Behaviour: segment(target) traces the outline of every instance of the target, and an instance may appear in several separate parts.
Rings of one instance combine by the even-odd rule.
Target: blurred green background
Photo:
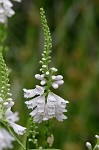
[[[55,140],[54,145],[55,148],[60,148],[64,150],[86,150],[85,143],[88,141],[92,142],[92,144],[95,144],[95,140],[94,135],[99,133],[99,68],[99,0],[23,0],[20,4],[15,2],[14,5],[14,9],[17,13],[9,20],[8,29],[8,36],[7,43],[9,47],[9,51],[6,52],[5,55],[6,62],[11,71],[10,77],[11,89],[15,103],[14,111],[18,111],[20,115],[20,119],[19,123],[24,126],[26,126],[29,116],[29,112],[24,103],[25,99],[23,97],[23,88],[33,88],[39,83],[34,77],[36,73],[39,73],[40,66],[39,61],[41,58],[41,54],[43,50],[43,44],[44,44],[42,28],[40,19],[39,8],[42,7],[45,9],[46,15],[51,33],[53,41],[52,56],[52,62],[51,66],[58,68],[58,74],[62,74],[64,78],[65,83],[58,90],[54,91],[59,95],[65,99],[69,100],[68,108],[68,114],[67,112],[68,119],[61,123],[56,121],[54,121],[53,135],[55,136]],[[19,150],[18,146],[13,150]],[[20,139],[23,140],[23,138]]]

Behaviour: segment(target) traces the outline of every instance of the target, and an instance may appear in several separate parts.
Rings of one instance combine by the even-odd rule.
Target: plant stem
[[[7,126],[7,128],[8,130],[15,139],[24,150],[26,150],[26,148],[24,146],[14,134],[11,129]]]
[[[29,146],[29,140],[28,142],[29,139],[27,135],[26,144],[26,150],[28,150]]]

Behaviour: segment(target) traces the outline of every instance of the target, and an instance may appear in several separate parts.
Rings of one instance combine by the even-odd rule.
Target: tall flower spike
[[[1,83],[0,86],[1,84],[0,89],[0,97],[6,101],[10,96],[12,94],[8,91],[10,90],[9,86],[10,86],[9,84],[9,80],[8,75],[9,77],[9,72],[4,60],[2,54],[2,47],[0,47],[0,75],[1,79],[0,80]]]
[[[48,25],[47,24],[47,23],[44,11],[42,7],[40,10],[42,26],[43,26],[44,36],[44,41],[45,39],[44,46],[44,50],[42,54],[42,59],[40,62],[42,65],[41,69],[39,70],[43,73],[41,74],[36,74],[35,77],[36,79],[40,80],[40,82],[41,86],[36,85],[36,88],[34,89],[26,90],[28,89],[23,89],[24,91],[24,97],[27,98],[33,98],[30,100],[25,102],[26,106],[27,104],[28,109],[32,109],[32,111],[30,114],[33,118],[34,122],[41,123],[42,121],[46,121],[52,118],[56,118],[58,121],[62,121],[68,118],[62,113],[67,112],[66,108],[68,101],[66,101],[57,95],[50,91],[52,86],[55,89],[57,89],[59,85],[63,84],[64,83],[62,75],[54,75],[57,71],[57,69],[53,67],[51,68],[49,68],[49,64],[51,61],[50,52],[51,54],[52,41]]]
[[[41,73],[44,73],[48,71],[48,65],[51,61],[50,53],[51,53],[52,44],[52,40],[49,28],[47,24],[47,19],[46,21],[45,13],[43,9],[44,8],[40,8],[41,20],[42,26],[44,33],[44,41],[45,39],[44,44],[44,50],[42,54],[42,56],[43,56],[41,61],[39,62],[42,64],[42,68],[39,70],[43,72]]]
[[[0,83],[0,121],[2,121],[4,123],[8,123],[9,127],[10,125],[16,133],[21,135],[25,133],[26,128],[20,126],[15,123],[15,122],[19,120],[17,111],[16,113],[14,113],[11,111],[11,107],[15,104],[14,103],[11,97],[12,94],[10,92],[9,75],[9,72],[4,60],[2,54],[2,47],[0,47],[0,78],[1,76]]]

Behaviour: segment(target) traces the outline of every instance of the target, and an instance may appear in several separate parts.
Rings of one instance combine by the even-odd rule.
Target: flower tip
[[[90,150],[92,150],[92,146],[90,142],[86,142],[86,147]]]
[[[46,75],[49,75],[49,71],[48,72],[47,70]]]
[[[51,70],[55,72],[59,71],[55,68],[53,67],[52,67]]]
[[[52,80],[55,80],[56,78],[57,77],[53,75],[52,78]]]
[[[47,65],[42,65],[42,68],[47,68]]]
[[[64,119],[68,119],[68,117],[66,115]]]
[[[54,83],[53,82],[52,86],[55,90],[56,89],[58,88],[58,84]]]
[[[40,10],[41,11],[45,10],[41,7]]]
[[[98,139],[99,139],[99,136],[97,135],[94,136]]]
[[[44,81],[43,79],[40,83],[41,85],[45,85],[46,83],[45,79]]]
[[[26,92],[26,89],[24,87],[23,91]]]
[[[68,103],[70,102],[66,100],[67,105]]]
[[[35,77],[37,80],[40,76],[40,74],[36,74]]]

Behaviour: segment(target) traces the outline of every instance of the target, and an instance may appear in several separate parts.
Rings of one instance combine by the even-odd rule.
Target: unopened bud
[[[47,70],[46,75],[49,75],[49,71],[48,72]]]
[[[99,136],[97,135],[94,136],[98,139],[99,139]]]
[[[87,142],[86,145],[86,147],[90,150],[92,150],[92,146],[91,143]]]

